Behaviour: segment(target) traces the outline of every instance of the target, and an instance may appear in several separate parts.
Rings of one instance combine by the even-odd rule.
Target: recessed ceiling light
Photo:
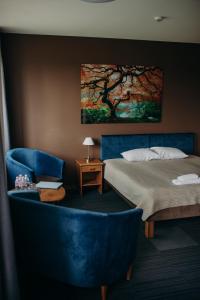
[[[155,16],[154,19],[155,21],[160,22],[164,20],[165,19],[167,18],[163,16]]]
[[[80,0],[82,1],[92,3],[102,3],[116,1],[114,0]]]

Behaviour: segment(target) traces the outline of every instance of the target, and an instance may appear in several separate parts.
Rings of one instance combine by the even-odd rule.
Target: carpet
[[[191,238],[186,232],[177,226],[171,227],[165,227],[159,226],[160,224],[156,227],[156,233],[155,238],[151,239],[150,240],[153,245],[160,251],[163,251],[173,249],[188,247],[192,246],[196,246],[199,244]]]

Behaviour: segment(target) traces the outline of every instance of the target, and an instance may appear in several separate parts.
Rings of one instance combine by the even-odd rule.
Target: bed
[[[103,135],[101,138],[101,158],[105,163],[105,169],[104,176],[105,180],[125,198],[131,206],[135,206],[143,208],[143,219],[145,222],[145,235],[148,239],[154,237],[154,233],[155,221],[183,218],[200,216],[200,185],[174,186],[170,180],[183,173],[200,173],[200,158],[195,155],[195,134],[191,133],[167,133],[163,134],[142,134],[120,135]],[[178,148],[190,156],[185,159],[176,160],[139,162],[139,164],[130,163],[123,159],[120,153],[131,149],[144,148],[149,148],[155,146],[161,146]],[[141,177],[143,175],[147,177],[142,179],[145,185],[141,186]],[[159,196],[161,200],[159,203]],[[154,203],[153,198],[156,200]]]

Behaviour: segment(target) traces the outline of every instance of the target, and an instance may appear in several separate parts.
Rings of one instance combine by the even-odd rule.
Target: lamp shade
[[[94,142],[92,138],[90,137],[86,137],[83,142],[83,145],[85,145],[89,146],[94,145]]]

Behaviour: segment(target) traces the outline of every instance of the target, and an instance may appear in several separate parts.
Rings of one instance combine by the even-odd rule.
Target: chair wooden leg
[[[107,292],[107,286],[103,285],[102,287],[101,285],[101,300],[106,300]]]
[[[126,280],[130,280],[132,276],[132,273],[133,267],[131,264],[130,266],[127,273],[126,278]]]
[[[154,226],[155,224],[154,223],[156,222],[152,221],[145,221],[145,237],[148,238],[153,238],[154,236]]]

